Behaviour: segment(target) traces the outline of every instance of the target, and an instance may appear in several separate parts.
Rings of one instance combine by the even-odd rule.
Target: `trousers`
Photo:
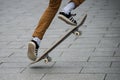
[[[46,31],[50,25],[58,10],[61,4],[62,0],[49,0],[49,4],[47,8],[41,17],[36,28],[33,33],[32,37],[38,37],[41,41]],[[84,0],[71,0],[68,2],[74,2],[75,4],[75,8],[79,6]]]

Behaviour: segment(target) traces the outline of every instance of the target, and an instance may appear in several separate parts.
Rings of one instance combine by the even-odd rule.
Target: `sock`
[[[75,7],[75,3],[73,2],[68,3],[63,9],[62,12],[63,12],[67,14],[69,14]]]
[[[38,45],[39,47],[40,45],[41,40],[37,37],[33,37],[32,41],[33,40],[36,41]]]

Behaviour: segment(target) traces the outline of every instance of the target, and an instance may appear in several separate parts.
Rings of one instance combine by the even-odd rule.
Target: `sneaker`
[[[67,24],[74,25],[76,26],[77,24],[76,20],[74,20],[73,15],[71,13],[67,14],[63,13],[65,12],[60,12],[58,16],[58,18],[59,18],[66,22]]]
[[[28,44],[28,51],[27,55],[30,60],[35,61],[37,58],[38,49],[39,47],[37,43],[35,42],[37,41],[31,40]]]

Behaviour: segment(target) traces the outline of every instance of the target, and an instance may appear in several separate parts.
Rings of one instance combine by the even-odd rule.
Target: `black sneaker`
[[[60,12],[58,16],[58,18],[59,18],[66,22],[67,24],[74,25],[76,26],[77,24],[76,20],[74,20],[73,16],[70,12],[69,15],[64,13],[65,12]]]
[[[35,42],[37,41],[31,40],[28,44],[28,51],[27,55],[30,60],[35,61],[37,58],[38,49],[39,47],[37,43]]]

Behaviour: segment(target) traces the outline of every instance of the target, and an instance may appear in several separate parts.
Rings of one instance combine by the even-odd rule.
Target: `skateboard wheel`
[[[73,33],[77,36],[81,35],[81,31],[76,31]]]
[[[53,61],[52,60],[52,58],[48,56],[44,59],[45,64],[46,63]]]

